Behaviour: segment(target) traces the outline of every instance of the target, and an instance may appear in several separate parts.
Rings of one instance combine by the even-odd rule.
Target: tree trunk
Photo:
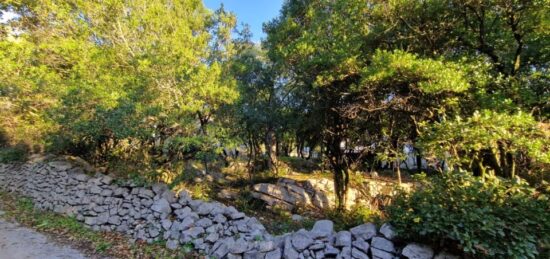
[[[275,140],[276,144],[275,143],[276,149],[276,153],[275,151],[276,156],[281,156],[282,154],[282,150],[280,138],[277,138],[276,136]]]
[[[516,165],[515,161],[514,156],[512,153],[508,153],[507,156],[508,164],[509,168],[510,178],[514,178],[516,174]]]
[[[499,176],[503,176],[503,172],[496,150],[490,150],[488,165],[489,166],[494,169],[494,173]]]
[[[267,131],[265,135],[265,144],[266,152],[268,160],[268,169],[270,170],[274,170],[277,175],[277,167],[278,163],[276,153],[276,140],[275,133],[271,127],[268,127]]]
[[[398,180],[398,184],[401,185],[402,183],[401,173],[400,168],[400,160],[398,157],[395,161],[395,169]]]
[[[224,163],[225,167],[227,167],[231,164],[230,163],[229,159],[230,157],[225,148],[222,149],[222,154],[221,152],[220,157]]]
[[[303,148],[303,144],[304,144],[302,140],[300,139],[298,139],[297,142],[297,154],[299,158],[303,158],[303,154],[302,152]]]
[[[506,148],[504,143],[499,143],[500,163],[502,168],[503,174],[503,176],[511,178],[515,178],[515,166],[514,157],[512,153],[508,152]]]
[[[470,168],[474,175],[479,176],[484,176],[485,172],[485,168],[483,164],[483,160],[482,155],[480,151],[475,151],[475,152],[472,156],[470,167]]]
[[[256,152],[252,135],[250,133],[249,135],[249,139],[248,143],[249,147],[249,152],[247,166],[249,178],[249,183],[252,184],[253,182],[254,167],[254,162],[256,159]]]
[[[313,148],[311,147],[309,147],[309,151],[307,156],[306,159],[306,160],[310,160],[312,156],[313,150]]]
[[[320,148],[319,157],[319,161],[323,162],[321,161],[323,161],[324,149],[324,141],[321,141]]]
[[[335,188],[336,196],[337,196],[338,210],[343,210],[346,205],[346,199],[348,187],[349,179],[349,173],[343,150],[340,148],[340,144],[343,140],[341,136],[340,137],[338,132],[337,135],[333,135],[328,137],[327,150],[326,154],[331,166],[333,172]]]
[[[200,123],[200,127],[201,133],[205,136],[209,135],[208,134],[207,129],[207,125],[209,121],[209,117],[211,116],[206,116],[201,113],[202,112],[197,112],[197,115]]]
[[[416,164],[417,166],[416,171],[417,173],[421,173],[422,171],[422,156],[419,149],[417,148],[415,148],[416,154],[417,152],[416,159]]]
[[[203,136],[207,136],[208,135],[207,128],[206,128],[209,121],[209,116],[207,116],[203,115],[199,110],[197,113],[197,114],[200,124],[200,129]],[[204,157],[202,162],[203,162],[205,173],[209,174],[208,173],[208,159],[205,157]]]

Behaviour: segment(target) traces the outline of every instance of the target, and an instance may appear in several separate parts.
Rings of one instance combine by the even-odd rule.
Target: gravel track
[[[15,223],[8,222],[1,217],[4,213],[0,210],[0,259],[32,259],[36,258],[43,259],[81,259],[88,258],[78,251],[65,245],[57,244],[44,235],[33,230],[19,225]]]

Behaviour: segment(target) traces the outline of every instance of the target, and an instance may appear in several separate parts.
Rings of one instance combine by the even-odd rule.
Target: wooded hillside
[[[431,1],[317,0],[286,1],[278,18],[263,24],[267,37],[261,44],[253,43],[247,26],[239,26],[235,15],[221,8],[214,11],[205,8],[201,0],[120,0],[98,1],[74,0],[9,0],[0,2],[0,11],[14,13],[16,17],[0,25],[0,162],[20,160],[33,153],[51,153],[78,156],[121,176],[158,180],[160,171],[169,171],[182,176],[188,161],[199,161],[204,172],[220,170],[240,161],[252,184],[256,175],[266,172],[276,177],[281,167],[281,159],[291,156],[312,160],[332,174],[340,209],[344,208],[351,171],[370,172],[390,168],[401,183],[403,162],[413,155],[417,166],[407,172],[449,177],[466,172],[468,182],[496,176],[504,182],[525,182],[532,201],[545,198],[549,191],[550,159],[550,2],[546,0],[435,0]],[[471,246],[464,252],[506,256],[515,252]],[[548,218],[545,226],[535,231],[548,234]],[[469,192],[462,199],[475,199],[475,193]]]

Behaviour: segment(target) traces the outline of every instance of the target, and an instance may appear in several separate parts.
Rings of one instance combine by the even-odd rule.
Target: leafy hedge
[[[400,236],[407,239],[428,240],[435,242],[445,241],[448,245],[457,244],[465,253],[474,255],[478,257],[503,258],[535,258],[538,254],[537,248],[543,245],[547,246],[550,240],[550,204],[548,198],[544,195],[538,194],[523,181],[518,178],[511,180],[506,180],[490,175],[483,177],[475,177],[469,173],[460,172],[447,174],[429,179],[421,176],[422,188],[410,194],[403,192],[398,195],[392,205],[387,208],[388,215]]]

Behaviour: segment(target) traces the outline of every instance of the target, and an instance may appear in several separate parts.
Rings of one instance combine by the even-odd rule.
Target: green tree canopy
[[[33,100],[28,105],[35,109],[40,105],[40,113],[54,129],[52,133],[74,144],[83,144],[93,149],[104,148],[123,139],[135,138],[145,142],[160,125],[165,125],[192,128],[193,122],[185,118],[197,118],[203,129],[221,106],[232,103],[238,96],[233,79],[229,75],[227,61],[233,50],[230,32],[236,22],[234,16],[221,9],[213,13],[205,8],[200,0],[162,1],[52,1],[11,1],[1,4],[0,9],[13,11],[20,16],[6,25],[19,33],[14,37],[5,36],[2,40],[1,56],[5,57],[2,89],[17,89],[2,94],[9,94],[16,106],[25,103],[24,97],[19,98],[14,94],[32,91]],[[41,105],[44,101],[35,99],[37,95],[47,95],[48,105]]]

